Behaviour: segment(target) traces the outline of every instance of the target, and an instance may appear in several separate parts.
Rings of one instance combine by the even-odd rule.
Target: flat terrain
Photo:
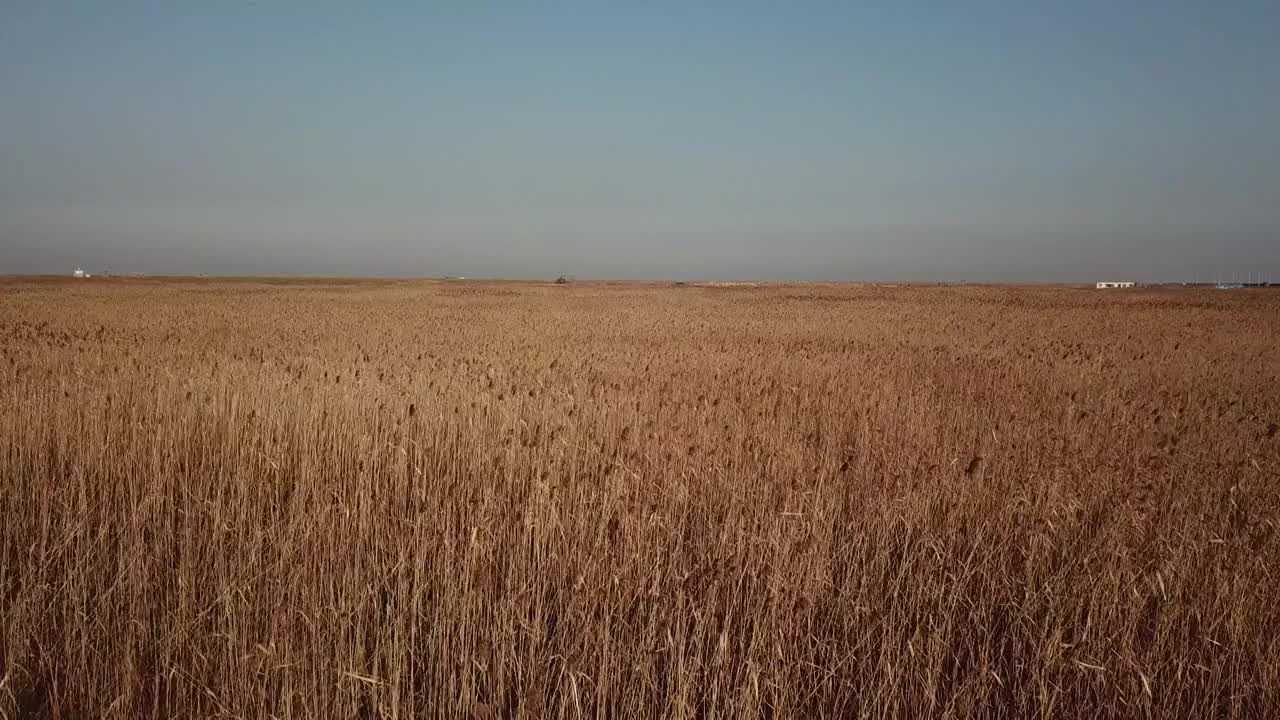
[[[0,716],[13,717],[1092,717],[1266,717],[1280,712],[1280,291],[836,285],[703,286],[444,282],[67,280],[0,280]]]

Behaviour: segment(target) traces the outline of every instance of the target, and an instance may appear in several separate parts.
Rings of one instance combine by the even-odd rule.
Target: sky
[[[1009,281],[1172,280],[1280,275],[1280,1],[885,2],[271,3],[0,2],[0,273],[63,273],[72,270],[189,274],[668,278]]]

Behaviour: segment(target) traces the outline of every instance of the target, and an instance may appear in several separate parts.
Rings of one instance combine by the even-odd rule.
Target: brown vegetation
[[[7,717],[1075,717],[1264,717],[1280,709],[1280,435],[1280,297],[1263,291],[1097,291],[1063,288],[931,288],[809,285],[746,287],[530,284],[185,282],[0,282],[0,715]]]

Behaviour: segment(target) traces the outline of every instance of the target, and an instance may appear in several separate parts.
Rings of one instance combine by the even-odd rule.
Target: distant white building
[[[88,275],[82,269],[76,268],[73,273],[74,278],[84,278]]]
[[[1131,281],[1099,281],[1096,285],[1096,289],[1128,288],[1132,288],[1136,286],[1136,283]]]

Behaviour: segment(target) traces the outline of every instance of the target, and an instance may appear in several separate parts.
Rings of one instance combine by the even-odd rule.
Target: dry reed
[[[1144,291],[1110,294],[1064,288],[695,287],[381,282],[335,283],[6,280],[0,292],[0,717],[803,717],[1263,717],[1280,711],[1280,514],[1280,390],[1280,300],[1263,292]]]

